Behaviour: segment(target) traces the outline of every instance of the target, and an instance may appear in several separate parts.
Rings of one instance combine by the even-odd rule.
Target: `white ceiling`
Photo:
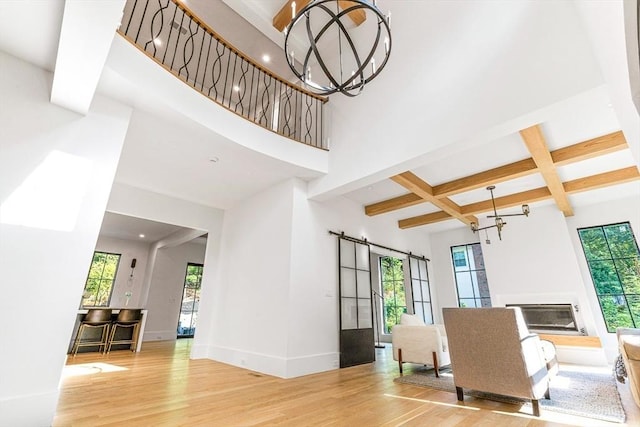
[[[101,227],[100,236],[124,240],[137,241],[147,243],[153,243],[183,229],[182,227],[177,226],[119,214],[106,212]],[[145,237],[140,237],[141,233]]]
[[[118,182],[199,203],[224,209],[289,177],[298,176],[308,180],[314,178],[308,171],[246,149],[200,126],[148,92],[140,91],[106,64],[97,91],[136,107],[133,116],[116,176]],[[211,21],[211,26],[239,49],[259,59],[267,51],[273,59],[270,67],[290,76],[278,47],[283,36],[271,27],[271,19],[285,0],[183,0],[186,5]],[[64,0],[1,0],[0,5],[0,49],[45,69],[53,70],[64,8]],[[433,160],[426,158],[407,167],[431,185],[435,185],[519,160],[530,156],[518,133],[480,144],[449,146],[446,155]],[[568,108],[558,108],[555,117],[542,125],[549,148],[553,150],[621,129],[605,90],[595,90]],[[559,168],[559,174],[564,181],[636,164],[629,150]],[[358,204],[365,205],[407,193],[405,189],[390,180],[382,178],[343,195]],[[640,184],[636,182],[570,196],[571,203],[576,207],[613,198],[640,194]],[[496,190],[496,197],[545,185],[540,175],[530,176],[499,184]],[[435,211],[434,207],[426,203],[383,215],[389,226],[396,227],[396,220]],[[451,197],[453,201],[461,205],[489,198],[486,190],[479,189]],[[414,41],[402,39],[403,27],[394,21],[394,50],[416,49]],[[412,15],[405,12],[416,6],[417,1],[378,2],[398,12],[395,16]],[[458,221],[448,221],[420,228],[430,232],[462,226]],[[454,47],[446,46],[447,40],[438,40],[439,45],[427,44],[421,48],[431,47],[443,52]],[[531,206],[534,213],[536,207],[551,203],[547,201]],[[244,18],[235,15],[230,9],[241,12]],[[428,7],[427,3],[419,3],[420,7]]]

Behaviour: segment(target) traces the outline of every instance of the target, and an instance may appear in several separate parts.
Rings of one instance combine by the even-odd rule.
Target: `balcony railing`
[[[227,109],[271,131],[311,146],[326,149],[323,140],[323,105],[327,100],[303,89],[279,77],[238,50],[196,17],[187,7],[173,0],[129,0],[126,5],[119,33],[184,82]]]

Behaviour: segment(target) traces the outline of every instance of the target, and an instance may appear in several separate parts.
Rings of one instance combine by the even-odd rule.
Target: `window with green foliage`
[[[491,302],[488,283],[483,258],[482,249],[480,243],[469,244],[456,246],[451,247],[452,260],[453,264],[459,304],[460,307],[491,307]]]
[[[384,298],[384,333],[391,334],[391,328],[395,325],[399,323],[401,315],[407,312],[407,307],[405,294],[403,264],[402,260],[397,258],[384,256],[386,257],[380,257],[380,265],[381,279]]]
[[[629,222],[578,229],[579,235],[608,332],[613,333],[617,327],[640,327],[640,253]]]
[[[94,254],[85,287],[81,304],[82,307],[96,307],[109,306],[113,286],[121,255],[96,251]]]

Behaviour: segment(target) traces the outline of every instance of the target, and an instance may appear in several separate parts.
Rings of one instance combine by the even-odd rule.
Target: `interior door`
[[[373,321],[370,258],[370,245],[355,240],[338,237],[340,316],[340,368],[373,362],[375,358],[375,351]]]

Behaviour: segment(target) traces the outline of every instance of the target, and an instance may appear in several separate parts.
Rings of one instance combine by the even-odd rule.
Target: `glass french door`
[[[429,279],[428,274],[427,259],[410,255],[409,258],[409,272],[411,283],[411,287],[414,311],[414,313],[418,316],[427,324],[434,324]]]
[[[368,244],[353,240],[340,237],[338,241],[339,275],[340,307],[340,368],[373,362],[375,358],[375,350],[373,321],[370,258],[370,248]]]
[[[188,263],[186,272],[180,312],[177,329],[177,336],[181,338],[194,337],[196,325],[197,320],[201,286],[203,268],[203,264]]]

